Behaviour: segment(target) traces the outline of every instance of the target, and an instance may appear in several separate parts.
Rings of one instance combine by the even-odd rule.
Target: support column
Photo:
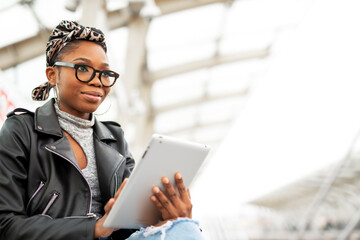
[[[81,3],[82,7],[82,11],[81,24],[85,26],[89,26],[98,28],[105,32],[106,33],[108,28],[107,27],[106,6],[106,4],[104,0],[82,0]]]
[[[154,119],[151,101],[151,92],[152,84],[145,79],[145,70],[147,69],[146,58],[146,39],[149,23],[149,22],[139,17],[135,17],[128,25],[128,45],[126,59],[126,64],[125,73],[123,78],[125,89],[129,98],[129,107],[131,110],[135,110],[133,118],[134,118],[136,124],[134,144],[132,146],[132,150],[136,159],[138,158],[144,149],[153,132],[153,123]]]

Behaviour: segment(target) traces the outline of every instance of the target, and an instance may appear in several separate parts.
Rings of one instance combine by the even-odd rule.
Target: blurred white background
[[[124,129],[131,148],[138,158],[153,131],[211,145],[213,150],[191,187],[194,206],[194,218],[199,220],[208,239],[274,239],[288,239],[308,231],[324,238],[324,229],[321,225],[324,219],[339,219],[346,214],[344,225],[335,229],[331,236],[340,237],[351,221],[349,216],[358,210],[357,204],[340,208],[325,203],[333,201],[344,204],[345,194],[330,193],[357,186],[357,175],[353,172],[345,187],[338,182],[342,175],[332,175],[336,180],[328,184],[329,194],[320,198],[318,193],[328,178],[329,169],[345,158],[360,127],[360,90],[358,65],[360,53],[360,17],[358,13],[360,2],[355,0],[284,0],[190,1],[184,0],[134,1],[106,0],[106,8],[95,8],[100,1],[81,1],[74,12],[64,8],[78,1],[13,0],[0,3],[0,29],[3,34],[0,40],[0,123],[4,121],[6,112],[15,107],[34,109],[41,104],[32,102],[30,96],[32,88],[45,81],[45,45],[47,36],[41,37],[64,19],[77,20],[81,23],[96,26],[106,31],[111,67],[122,74],[121,78],[112,91],[110,98],[99,111],[98,118],[118,121]],[[312,228],[301,228],[300,218],[314,224]],[[316,203],[311,217],[306,214],[315,198]],[[36,36],[40,41],[31,41]]]

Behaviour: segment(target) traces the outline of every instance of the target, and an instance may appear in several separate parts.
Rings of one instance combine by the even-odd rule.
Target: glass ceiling
[[[173,73],[155,80],[152,85],[150,103],[139,101],[132,102],[133,93],[127,91],[124,77],[128,64],[126,58],[128,47],[129,28],[125,26],[107,32],[108,54],[112,68],[121,73],[121,77],[114,88],[109,100],[99,111],[99,118],[118,121],[124,129],[131,148],[135,148],[138,125],[135,119],[144,113],[146,106],[151,106],[154,116],[153,131],[209,144],[216,149],[227,134],[234,121],[240,116],[249,98],[276,57],[281,51],[282,46],[295,31],[315,0],[238,0],[231,3],[224,3],[223,1],[155,17],[150,23],[146,38],[146,69],[152,73],[160,73],[165,70],[174,69]],[[43,28],[51,29],[63,19],[80,20],[83,14],[81,4],[74,13],[66,9],[65,5],[72,1],[58,0],[39,0],[29,1],[9,0],[0,2],[0,31],[4,33],[0,39],[0,49],[19,41],[34,36]],[[5,113],[15,107],[25,107],[33,110],[42,103],[33,102],[30,97],[31,91],[37,85],[46,81],[45,72],[45,54],[0,72],[0,121],[0,127],[4,119]],[[127,7],[129,1],[107,0],[107,10],[112,11]],[[159,4],[167,2],[158,0]]]
[[[160,16],[153,19],[150,23],[146,38],[146,63],[147,71],[154,73],[169,69],[176,69],[174,73],[154,81],[151,91],[150,105],[155,113],[153,129],[156,132],[169,134],[207,143],[216,147],[222,140],[234,119],[239,116],[251,91],[267,69],[282,42],[295,31],[308,9],[312,6],[313,0],[244,0],[231,3],[220,2]],[[52,29],[62,19],[81,20],[82,12],[81,4],[73,13],[64,7],[75,1],[55,0],[17,1],[0,1],[0,23],[9,22],[0,26],[0,31],[9,33],[0,37],[0,48],[36,35],[42,28]],[[131,144],[136,144],[135,133],[137,127],[133,119],[144,112],[144,107],[149,105],[140,100],[134,104],[129,104],[133,94],[126,90],[123,77],[127,65],[126,60],[129,32],[127,26],[107,31],[107,38],[110,62],[113,69],[121,73],[121,79],[113,89],[115,96],[111,96],[112,101],[99,110],[103,119],[110,119],[121,122],[124,128],[129,128],[128,137]],[[33,109],[42,103],[31,102],[30,93],[33,87],[45,81],[45,56],[42,55],[1,72],[0,86],[7,94],[13,105]],[[107,1],[108,11],[126,7],[128,1]],[[115,108],[121,108],[130,118],[120,114]],[[8,110],[3,107],[2,115]],[[176,68],[183,69],[177,72]],[[112,108],[108,110],[110,103]]]
[[[278,40],[295,29],[311,4],[311,0],[278,0],[274,1],[251,0],[247,1],[235,1],[231,4],[227,3],[217,3],[161,16],[151,20],[146,40],[147,71],[154,72],[185,64],[203,62],[216,56],[240,55],[245,52],[262,51],[275,47]],[[266,69],[270,58],[270,54],[260,57],[253,56],[242,61],[226,62],[204,67],[156,80],[151,91],[151,103],[156,113],[154,124],[154,131],[184,137],[217,145],[220,142],[235,117],[239,115],[254,84],[262,75]],[[81,19],[81,4],[74,13],[65,9],[66,1],[52,1],[38,0],[36,1],[25,1],[21,4],[16,1],[1,2],[0,7],[0,22],[9,22],[9,24],[0,24],[0,32],[12,32],[0,38],[0,46],[4,46],[35,35],[42,28],[52,29],[61,19]],[[7,86],[3,86],[16,106],[24,106],[32,109],[40,104],[30,101],[30,92],[33,87],[45,81],[45,63],[43,55],[2,72],[2,83],[6,78]],[[126,55],[128,30],[126,26],[108,32],[109,57],[113,69],[123,74],[126,69]],[[108,8],[113,10],[127,6],[117,1],[108,1]],[[122,118],[116,114],[114,110],[109,110],[102,118],[111,118],[118,121]],[[121,96],[129,94],[120,82],[114,90]],[[135,142],[135,136],[129,135],[130,142]],[[127,109],[137,114],[139,109]],[[58,10],[54,11],[49,10],[49,5]],[[123,127],[134,124],[125,122]],[[119,103],[112,101],[112,107]],[[12,93],[16,87],[17,94]],[[21,19],[14,17],[22,15]],[[22,29],[16,32],[12,29]]]

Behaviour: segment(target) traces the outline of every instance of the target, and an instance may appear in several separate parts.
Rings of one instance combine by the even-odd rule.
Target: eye
[[[110,77],[114,77],[114,73],[110,71],[104,71],[102,75],[107,78]]]
[[[89,67],[85,65],[81,65],[78,67],[78,71],[83,72],[89,72]]]

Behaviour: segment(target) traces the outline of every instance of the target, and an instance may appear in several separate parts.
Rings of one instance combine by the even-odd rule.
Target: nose
[[[94,77],[89,83],[89,85],[94,85],[92,86],[100,87],[102,86],[100,78],[100,72],[96,72]]]

